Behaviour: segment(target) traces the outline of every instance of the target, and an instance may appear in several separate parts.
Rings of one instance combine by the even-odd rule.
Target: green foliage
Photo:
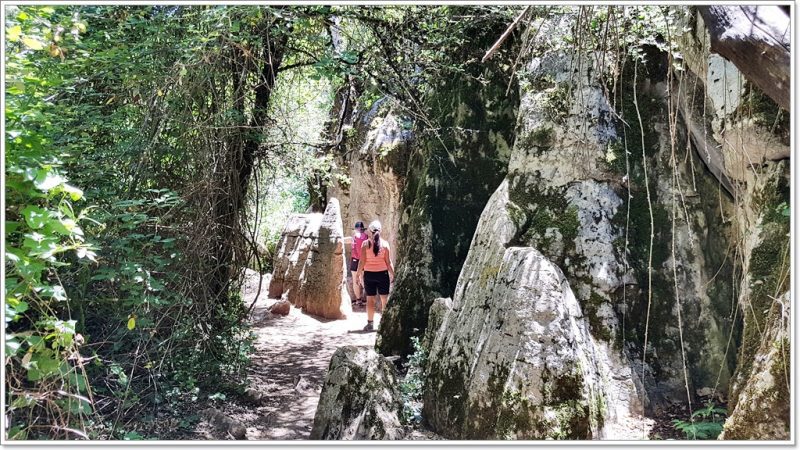
[[[63,167],[63,160],[70,148],[59,140],[67,131],[59,119],[59,111],[49,93],[63,82],[58,75],[39,72],[39,67],[51,65],[53,58],[63,57],[64,49],[74,46],[86,26],[77,15],[67,18],[55,15],[53,7],[31,7],[23,11],[13,8],[7,9],[6,112],[5,142],[6,156],[6,265],[5,292],[8,417],[12,420],[8,439],[28,439],[33,425],[61,422],[64,427],[72,427],[93,413],[87,380],[79,357],[75,358],[85,338],[76,331],[76,323],[69,311],[74,297],[66,291],[62,279],[77,267],[88,267],[97,261],[96,246],[87,240],[83,226],[94,221],[88,216],[92,208],[82,207],[83,191],[71,184]],[[73,32],[64,37],[63,31],[69,29]],[[46,395],[30,395],[37,391]]]
[[[709,402],[705,407],[693,412],[688,421],[674,419],[673,422],[674,427],[684,433],[687,439],[692,440],[707,440],[716,439],[722,431],[727,410],[716,406],[713,402]]]
[[[427,351],[422,347],[418,337],[414,336],[411,340],[414,351],[410,356],[406,364],[407,373],[400,385],[400,389],[403,401],[402,421],[407,424],[420,424],[422,421],[422,397],[424,389],[425,373],[425,368],[427,365]]]

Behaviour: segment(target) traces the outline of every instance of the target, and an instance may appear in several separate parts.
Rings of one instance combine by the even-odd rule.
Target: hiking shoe
[[[373,323],[372,322],[368,322],[366,326],[363,329],[363,331],[368,331],[366,332],[373,331],[374,331]]]

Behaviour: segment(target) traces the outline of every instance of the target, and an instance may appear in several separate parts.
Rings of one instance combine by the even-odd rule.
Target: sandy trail
[[[288,316],[273,316],[268,311],[268,307],[277,300],[267,298],[267,287],[263,285],[251,317],[252,329],[256,336],[255,347],[249,377],[251,386],[264,394],[260,405],[241,405],[232,402],[226,407],[224,412],[247,427],[247,440],[271,440],[308,439],[311,429],[322,386],[332,354],[338,347],[346,345],[359,345],[374,346],[376,334],[361,331],[366,323],[366,312],[357,310],[346,320],[328,320],[305,314],[293,307]],[[259,276],[251,274],[243,290],[243,297],[248,306],[255,300]],[[375,314],[375,324],[379,323],[380,314]],[[301,376],[303,381],[296,387]]]

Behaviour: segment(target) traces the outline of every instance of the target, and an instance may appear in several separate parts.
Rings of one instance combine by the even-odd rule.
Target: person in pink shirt
[[[352,276],[352,283],[353,291],[358,302],[362,304],[364,303],[362,287],[357,278],[357,272],[361,256],[361,249],[362,245],[368,238],[364,224],[362,221],[357,221],[354,226],[354,233],[352,238],[350,238],[351,250],[351,256],[350,269]]]
[[[381,303],[385,311],[391,284],[394,278],[394,269],[391,259],[389,243],[380,237],[381,223],[376,220],[369,224],[369,239],[363,242],[361,246],[357,277],[363,286],[367,297],[367,310],[368,322],[363,331],[374,331],[373,321],[375,309],[376,296],[380,295]]]

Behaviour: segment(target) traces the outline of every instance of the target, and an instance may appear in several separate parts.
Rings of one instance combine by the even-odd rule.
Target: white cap
[[[373,232],[380,231],[381,231],[381,223],[377,220],[373,220],[369,225],[369,230]]]

